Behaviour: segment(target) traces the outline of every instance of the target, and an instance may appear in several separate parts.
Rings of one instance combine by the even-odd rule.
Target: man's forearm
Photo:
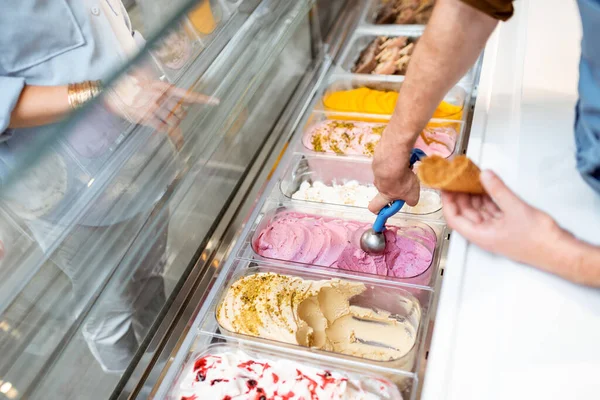
[[[400,94],[395,110],[386,133],[396,135],[396,139],[406,145],[407,150],[412,148],[418,135],[423,129],[446,94],[464,75],[475,62],[498,21],[458,0],[438,0],[430,21],[413,54]]]
[[[25,86],[17,103],[11,114],[9,128],[24,128],[44,125],[56,122],[63,118],[71,109],[68,99],[68,88],[66,85],[62,86],[36,86],[29,85]]]
[[[540,255],[542,260],[538,266],[547,271],[555,274],[573,282],[589,286],[600,287],[600,247],[594,246],[578,239],[569,232],[560,228],[560,231],[556,240],[547,243],[547,251]]]

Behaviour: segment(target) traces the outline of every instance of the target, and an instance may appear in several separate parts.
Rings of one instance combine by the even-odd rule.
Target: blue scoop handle
[[[403,206],[404,206],[405,202],[404,200],[397,200],[382,208],[379,213],[373,225],[373,231],[377,233],[382,233],[385,229],[385,225],[388,219],[400,211]],[[413,149],[411,153],[410,162],[410,168],[418,161],[422,160],[426,155],[422,150],[418,149]]]

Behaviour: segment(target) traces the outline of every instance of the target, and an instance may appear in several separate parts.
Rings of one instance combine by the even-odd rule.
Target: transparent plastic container
[[[400,92],[403,83],[392,76],[376,75],[334,74],[330,78],[324,92],[315,107],[315,111],[343,112],[342,113],[355,114],[357,119],[362,114],[368,114],[367,110],[360,110],[360,105],[357,107],[359,111],[338,110],[326,108],[323,100],[334,92],[345,91],[361,88],[367,88],[380,91],[389,92]],[[454,121],[462,121],[465,117],[464,107],[468,97],[467,91],[460,86],[454,86],[446,95],[443,100],[453,106],[457,106],[457,112],[445,119],[450,119]],[[382,112],[374,114],[378,116],[369,122],[374,122],[385,121],[385,117],[389,118],[394,110],[386,110]]]
[[[187,70],[196,62],[198,57],[214,40],[225,28],[236,12],[236,6],[224,0],[204,0],[197,2],[197,6],[191,9],[181,20],[154,48],[151,53],[167,79],[172,83],[183,78]],[[160,12],[166,10],[160,8],[160,3],[144,8],[145,14],[144,18],[150,21],[157,20],[150,24],[146,20],[145,28],[153,31],[160,27]]]
[[[445,226],[442,221],[416,219],[397,215],[389,219],[387,225],[399,228],[398,235],[409,238],[405,242],[410,242],[411,252],[406,252],[407,258],[398,260],[392,255],[385,255],[389,258],[385,261],[379,256],[366,256],[359,248],[358,241],[363,229],[373,223],[375,218],[373,214],[363,209],[305,202],[294,202],[285,200],[280,202],[268,201],[263,207],[260,214],[249,232],[238,254],[240,258],[257,261],[262,264],[277,264],[283,262],[306,269],[334,270],[345,274],[366,277],[375,277],[380,280],[393,281],[424,287],[434,287],[437,276]],[[290,213],[296,213],[308,216],[310,218],[337,221],[341,223],[355,222],[362,223],[351,226],[358,228],[353,232],[347,231],[347,242],[337,244],[334,251],[338,252],[343,248],[337,259],[328,265],[318,265],[313,262],[303,261],[315,255],[309,252],[320,251],[316,248],[301,249],[295,241],[297,237],[286,237],[295,253],[289,258],[261,255],[258,250],[260,236],[267,228],[271,222]],[[431,258],[427,268],[417,275],[411,275],[423,268],[423,261],[415,261],[413,256],[416,251]],[[383,262],[387,266],[390,259],[395,268],[384,269]],[[315,257],[320,260],[334,256],[333,255]],[[413,249],[412,242],[417,242]],[[400,248],[401,258],[404,254]]]
[[[343,375],[355,382],[360,382],[360,387],[364,388],[366,393],[377,394],[377,387],[382,386],[395,395],[391,400],[412,400],[416,397],[417,377],[413,374],[398,370],[386,368],[380,368],[359,363],[344,361],[321,355],[312,354],[304,349],[295,350],[291,349],[284,349],[277,345],[262,344],[241,339],[231,338],[224,339],[217,335],[200,333],[196,337],[175,378],[169,385],[167,400],[181,400],[182,396],[189,395],[191,377],[195,372],[195,365],[196,361],[208,356],[225,357],[247,357],[257,361],[269,363],[271,372],[280,375],[284,368],[296,366],[301,370],[312,374],[318,370],[317,374],[325,377],[327,373]]]
[[[359,154],[354,139],[349,146],[336,153],[328,146],[323,146],[322,152],[311,149],[313,130],[320,128],[325,121],[338,121],[344,123],[364,122],[371,126],[379,127],[379,131],[389,120],[390,116],[379,116],[372,114],[345,113],[314,111],[302,129],[296,151],[303,154],[339,157],[348,157],[359,160],[371,159],[378,141],[378,137],[366,136],[362,139],[363,151]],[[458,121],[438,119],[432,119],[426,128],[426,135],[419,138],[416,145],[430,155],[438,155],[448,158],[452,158],[462,146],[464,133],[464,123]],[[429,142],[431,133],[439,129],[449,135],[448,140]],[[368,141],[373,144],[367,145]]]
[[[313,198],[305,199],[293,199],[293,195],[300,189],[302,185],[313,184],[319,182],[329,186],[334,184],[341,185],[345,183],[354,181],[361,185],[367,185],[372,186],[374,179],[370,160],[351,160],[343,158],[334,158],[315,156],[296,155],[289,164],[280,182],[281,193],[287,198],[300,202],[309,202],[315,204],[321,203],[353,207],[366,208],[367,202],[370,198],[364,197],[365,204],[354,204],[344,203],[344,198],[337,198],[341,202],[333,203],[326,198],[319,202]],[[440,191],[421,186],[421,206],[413,207],[406,206],[401,209],[400,213],[441,219],[441,196]],[[426,205],[423,200],[428,201],[431,206]],[[376,188],[372,189],[376,194]]]
[[[401,36],[405,36],[408,37],[408,43],[415,43],[421,35],[413,33],[413,34],[402,35],[394,34],[388,35],[364,33],[359,33],[354,35],[350,43],[346,48],[341,58],[339,65],[343,70],[349,73],[353,73],[353,69],[358,61],[360,54],[376,39],[380,36],[386,36],[391,39]],[[396,77],[403,79],[402,75],[390,75],[368,74],[354,74],[359,76],[364,75],[372,75]]]
[[[213,333],[225,339],[232,337],[259,343],[276,344],[286,349],[298,350],[302,349],[315,354],[328,356],[372,366],[398,369],[409,372],[417,371],[419,356],[423,348],[429,317],[429,309],[431,305],[432,293],[429,289],[402,285],[395,282],[385,282],[359,278],[332,271],[310,271],[281,263],[277,265],[265,265],[243,260],[236,260],[236,272],[231,274],[219,290],[218,295],[200,325],[200,331],[207,333]],[[334,279],[357,285],[364,285],[364,292],[349,299],[350,306],[355,306],[362,310],[379,310],[399,322],[407,333],[401,346],[399,337],[395,353],[380,335],[384,326],[382,322],[373,322],[358,311],[354,311],[353,321],[359,312],[362,322],[367,321],[365,325],[374,324],[373,329],[381,329],[377,332],[365,333],[365,329],[346,328],[351,332],[359,332],[357,340],[353,334],[348,337],[350,341],[368,346],[370,350],[361,354],[351,354],[357,348],[351,348],[346,353],[300,345],[296,339],[288,341],[277,334],[272,334],[272,338],[261,336],[261,332],[253,333],[241,331],[234,332],[224,328],[217,318],[221,307],[230,287],[240,279],[259,273],[270,273],[292,278],[314,281],[326,281]],[[270,307],[269,318],[278,311]],[[294,328],[284,328],[291,336]],[[335,308],[337,315],[346,315]],[[261,319],[251,319],[261,325]],[[278,329],[272,323],[270,329]],[[338,333],[345,329],[335,329]],[[299,306],[304,302],[300,301]],[[226,311],[224,315],[231,311]]]
[[[364,28],[355,32],[342,54],[336,70],[336,75],[347,74],[351,74],[359,78],[372,76],[385,78],[390,81],[402,82],[406,76],[397,74],[393,75],[372,74],[363,74],[353,73],[353,70],[362,52],[370,45],[372,41],[381,36],[391,38],[402,36],[408,37],[409,43],[416,43],[422,34],[422,31],[390,29],[374,28]],[[475,76],[482,60],[481,56],[473,66],[457,84],[464,89],[469,93],[474,83]]]
[[[376,28],[374,27],[382,28],[390,30],[393,29],[399,31],[416,32],[414,33],[423,32],[426,24],[376,24],[377,17],[381,9],[384,2],[383,0],[369,0],[367,6],[366,10],[363,17],[363,26],[371,28]]]
[[[204,0],[199,2],[197,6],[190,10],[187,15],[186,21],[188,24],[187,28],[200,37],[210,37],[218,28],[222,22],[226,21],[231,17],[231,13],[226,5],[222,4],[222,0]]]

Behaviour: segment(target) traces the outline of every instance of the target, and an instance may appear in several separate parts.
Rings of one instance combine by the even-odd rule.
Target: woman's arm
[[[68,98],[68,86],[39,86],[25,85],[10,117],[9,128],[26,128],[33,127],[55,123],[61,119],[72,110]]]

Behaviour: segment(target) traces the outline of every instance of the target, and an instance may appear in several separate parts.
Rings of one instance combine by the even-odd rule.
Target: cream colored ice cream
[[[435,212],[440,210],[442,206],[441,197],[440,193],[437,191],[429,189],[421,189],[419,202],[416,206],[412,207],[405,204],[401,210],[403,212],[414,214],[427,214]]]
[[[339,184],[335,181],[328,185],[321,181],[316,181],[312,183],[304,180],[297,192],[292,195],[292,199],[333,204],[347,205],[366,208],[371,200],[378,192],[374,185],[363,185],[356,180],[352,180]]]
[[[306,280],[296,277],[272,273],[257,273],[240,279],[231,286],[217,310],[217,319],[222,327],[233,332],[305,346],[380,361],[396,360],[409,353],[415,343],[416,328],[405,319],[380,309],[362,307],[350,304],[351,299],[367,290],[364,284],[336,279],[317,281]]]
[[[367,208],[370,201],[375,197],[378,192],[374,185],[364,185],[355,180],[352,180],[339,184],[335,181],[328,185],[321,181],[316,181],[312,183],[305,181],[301,184],[300,188],[292,195],[292,199],[323,203],[354,206],[357,207]],[[435,212],[441,209],[441,197],[438,192],[427,188],[422,188],[419,202],[416,206],[412,207],[405,204],[401,211],[406,213],[417,214],[427,214]]]

